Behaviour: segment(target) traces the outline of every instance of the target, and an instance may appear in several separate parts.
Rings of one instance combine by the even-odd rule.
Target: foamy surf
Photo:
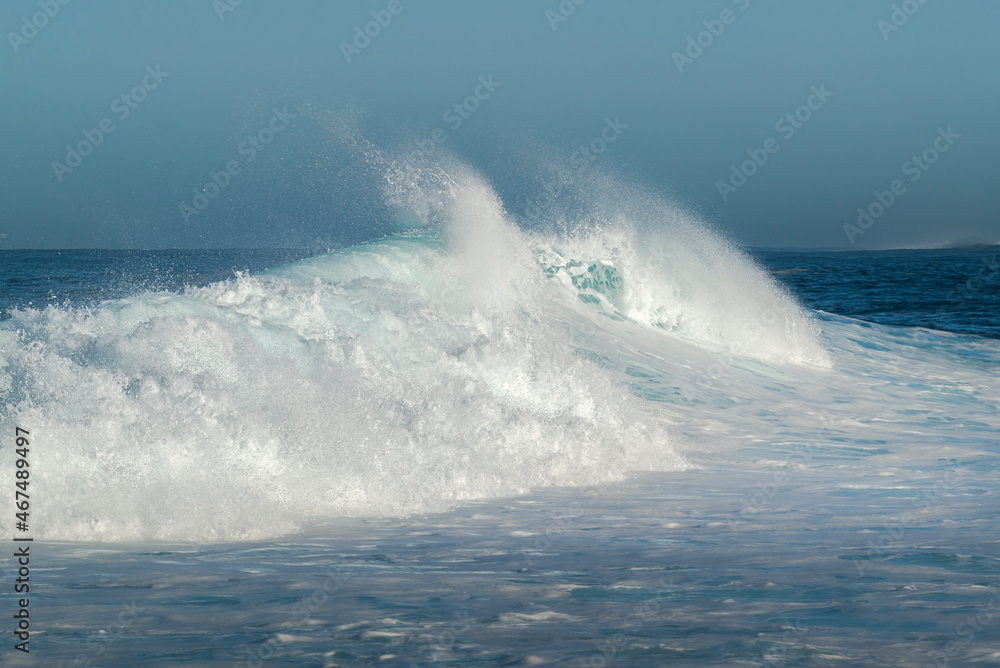
[[[148,293],[86,309],[18,310],[0,332],[0,389],[5,403],[4,424],[30,424],[38,442],[33,480],[39,539],[93,541],[254,539],[286,534],[312,519],[339,516],[403,515],[444,509],[461,501],[520,494],[537,487],[593,484],[621,480],[631,472],[682,470],[686,465],[665,420],[650,413],[639,395],[581,345],[579,333],[617,322],[649,335],[717,354],[771,364],[829,366],[813,320],[744,255],[687,220],[665,226],[661,237],[638,232],[644,222],[623,218],[614,226],[581,227],[562,235],[524,232],[510,220],[493,189],[469,170],[424,173],[391,193],[416,222],[407,233],[296,263],[260,276],[245,276],[180,293]]]

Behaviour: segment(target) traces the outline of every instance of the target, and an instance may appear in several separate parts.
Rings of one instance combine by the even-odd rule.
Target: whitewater
[[[621,183],[594,189],[573,218],[555,208],[540,222],[513,216],[487,181],[468,166],[392,164],[385,167],[384,195],[397,214],[397,234],[255,274],[179,291],[146,292],[89,306],[19,308],[0,324],[0,434],[32,431],[32,534],[49,556],[51,596],[85,601],[47,632],[70,660],[79,651],[89,617],[136,598],[145,613],[100,654],[124,661],[141,647],[151,665],[174,655],[156,625],[191,627],[178,660],[190,666],[225,661],[242,665],[432,665],[1000,665],[996,490],[1000,349],[997,339],[865,322],[804,308],[749,256],[669,200]],[[3,521],[12,534],[13,495],[5,495]],[[14,450],[4,443],[1,470],[14,471]],[[287,606],[312,594],[305,618]],[[169,611],[174,604],[192,612],[185,622]],[[212,606],[238,612],[223,622]],[[72,594],[81,578],[96,590]]]

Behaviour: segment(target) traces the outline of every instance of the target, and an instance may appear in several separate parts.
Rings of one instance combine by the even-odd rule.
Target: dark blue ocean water
[[[46,305],[83,307],[149,290],[177,290],[282,265],[303,255],[294,251],[9,251],[0,253],[0,384],[0,468],[12,472],[14,424],[31,431],[32,611],[32,655],[20,662],[0,654],[2,665],[85,666],[573,666],[986,666],[1000,663],[1000,491],[1000,410],[997,252],[989,249],[855,253],[753,251],[759,262],[809,308],[821,310],[815,342],[830,361],[782,363],[781,348],[810,351],[807,327],[752,332],[756,310],[715,308],[729,282],[685,313],[741,323],[706,341],[661,335],[658,329],[609,319],[594,327],[587,308],[541,311],[561,304],[557,290],[527,305],[561,320],[510,316],[510,308],[472,320],[431,288],[454,267],[412,239],[283,270],[274,282],[244,281],[183,299],[155,297],[87,313],[11,310]],[[648,455],[680,453],[687,464],[610,475],[650,432]],[[604,470],[593,487],[556,475],[589,459]],[[18,568],[11,549],[0,561],[0,579],[11,585]],[[761,310],[779,302],[763,289],[741,293]],[[366,513],[383,498],[400,498],[401,511]],[[986,337],[916,331],[919,326]],[[552,470],[541,485],[529,472]]]
[[[808,307],[828,312],[883,324],[925,328],[1000,338],[1000,247],[967,249],[836,252],[755,251],[754,255]]]
[[[147,291],[176,291],[188,286],[200,286],[233,277],[237,271],[254,273],[285,264],[309,255],[306,251],[278,249],[181,250],[7,250],[0,253],[0,319],[7,319],[12,308],[43,308],[48,305],[86,306]]]
[[[753,250],[752,254],[809,308],[882,324],[920,327],[1000,339],[1000,249],[995,248],[842,252]],[[288,249],[231,249],[223,250],[0,250],[0,319],[7,319],[12,308],[42,308],[48,305],[89,305],[146,291],[176,291],[188,286],[200,286],[233,277],[236,272],[260,272],[310,255],[307,251]]]

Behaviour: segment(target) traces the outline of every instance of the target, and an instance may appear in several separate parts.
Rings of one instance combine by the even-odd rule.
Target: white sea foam
[[[231,540],[281,535],[317,517],[407,514],[441,509],[468,499],[515,495],[539,486],[580,485],[618,480],[635,470],[681,470],[687,466],[672,426],[685,421],[706,433],[721,419],[720,438],[751,427],[767,382],[793,383],[835,373],[816,322],[750,260],[691,220],[665,209],[657,224],[654,201],[557,232],[525,232],[511,222],[495,192],[466,168],[449,171],[397,170],[389,180],[389,200],[406,215],[411,232],[300,262],[259,276],[247,276],[179,293],[149,293],[87,309],[18,310],[0,329],[0,383],[4,430],[16,423],[32,430],[32,503],[37,537],[66,540]],[[710,385],[712,401],[731,407],[745,397],[747,412],[714,413],[686,393],[713,359],[730,374]],[[799,410],[815,415],[825,396]],[[800,390],[790,389],[779,402],[794,402]],[[647,373],[634,371],[653,358]]]

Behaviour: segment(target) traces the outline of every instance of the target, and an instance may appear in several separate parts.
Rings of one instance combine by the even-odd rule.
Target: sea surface
[[[570,226],[539,228],[511,218],[487,183],[466,175],[442,189],[407,190],[414,213],[394,236],[312,257],[292,250],[148,251],[0,251],[0,469],[9,486],[2,513],[7,535],[31,536],[30,655],[14,650],[14,542],[1,562],[4,666],[1000,666],[1000,272],[1000,248],[837,252],[743,250],[657,201],[597,206]],[[30,522],[26,533],[14,528],[15,426],[30,431]]]

